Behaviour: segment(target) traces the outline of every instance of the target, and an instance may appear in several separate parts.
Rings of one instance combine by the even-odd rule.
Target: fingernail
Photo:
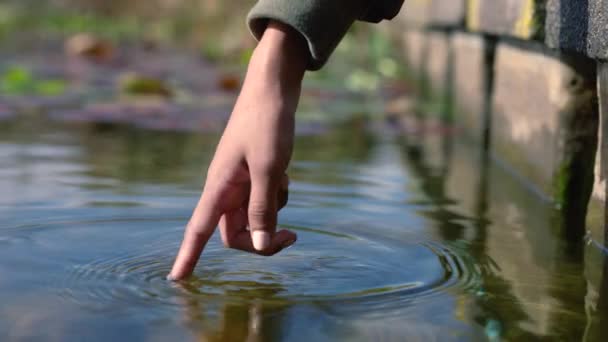
[[[270,243],[270,236],[267,232],[263,231],[254,231],[252,235],[253,244],[255,249],[259,251],[265,250],[265,249],[269,247]]]
[[[172,282],[176,281],[174,277],[170,274],[166,276],[166,280],[168,281],[172,281]]]

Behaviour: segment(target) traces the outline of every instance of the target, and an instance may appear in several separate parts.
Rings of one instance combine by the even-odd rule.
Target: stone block
[[[579,56],[560,54],[550,51],[542,45],[527,42],[527,44],[499,43],[496,52],[494,91],[492,107],[492,150],[497,157],[551,198],[561,207],[565,217],[564,227],[576,224],[584,228],[584,216],[593,186],[593,169],[597,139],[598,111],[595,65],[589,60]]]
[[[449,36],[443,32],[431,31],[426,34],[427,54],[424,66],[425,66],[424,71],[428,78],[429,84],[434,96],[441,97],[449,90],[450,82],[449,77],[451,57]]]
[[[420,79],[422,75],[422,72],[427,53],[427,45],[425,33],[423,31],[415,30],[407,30],[402,33],[402,41],[403,55],[406,61],[405,61],[411,73],[415,78]]]
[[[434,0],[431,2],[430,13],[430,23],[436,26],[443,26],[458,27],[463,26],[466,12],[466,0]]]
[[[484,130],[488,128],[485,115],[487,104],[490,98],[489,90],[487,85],[488,71],[493,66],[487,66],[485,58],[486,52],[486,43],[482,36],[474,34],[457,33],[452,36],[451,43],[453,54],[453,80],[454,102],[456,113],[454,120],[456,124],[464,128],[468,136],[473,137],[474,141],[481,142]]]
[[[430,26],[451,27],[459,27],[463,26],[466,12],[466,5],[465,0],[406,0],[397,19],[406,26],[415,27],[426,27]]]
[[[430,8],[432,0],[412,0],[410,1],[405,1],[403,6],[397,18],[399,22],[403,24],[408,27],[424,27],[430,23]]]
[[[547,0],[546,37],[546,42],[549,47],[567,50],[573,50],[585,54],[591,58],[604,59],[608,59],[608,0]]]
[[[469,0],[467,12],[467,26],[472,31],[481,32],[499,35],[507,35],[527,40],[534,39],[541,39],[543,35],[545,19],[544,10],[544,0]]]

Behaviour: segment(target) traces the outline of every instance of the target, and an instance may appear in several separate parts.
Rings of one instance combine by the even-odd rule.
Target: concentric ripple
[[[271,258],[265,258],[223,248],[215,236],[208,244],[194,276],[186,282],[176,284],[166,280],[181,237],[181,228],[142,230],[132,220],[127,223],[129,234],[145,240],[134,249],[84,263],[72,265],[60,287],[60,295],[89,308],[104,308],[119,304],[146,305],[180,305],[184,298],[209,298],[229,300],[254,300],[286,302],[346,303],[359,305],[361,309],[397,307],[414,299],[442,292],[451,287],[468,287],[475,275],[457,254],[447,247],[433,243],[404,244],[400,242],[392,245],[383,240],[372,240],[347,232],[289,226],[299,234],[299,241],[295,246]]]

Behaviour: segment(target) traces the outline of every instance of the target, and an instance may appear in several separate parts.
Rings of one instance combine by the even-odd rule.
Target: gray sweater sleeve
[[[291,26],[304,36],[308,44],[310,55],[309,70],[318,70],[323,66],[355,20],[362,20],[374,22],[394,17],[400,9],[403,0],[259,0],[248,15],[248,26],[256,39],[260,40],[269,20],[275,20]]]

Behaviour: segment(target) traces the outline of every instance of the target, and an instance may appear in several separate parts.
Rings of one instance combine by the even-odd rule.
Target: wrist
[[[287,25],[276,21],[270,21],[265,31],[263,36],[253,54],[249,66],[249,73],[253,70],[255,74],[261,77],[267,81],[276,84],[285,86],[289,89],[300,85],[310,59],[309,53],[306,41],[301,34],[294,29]]]

